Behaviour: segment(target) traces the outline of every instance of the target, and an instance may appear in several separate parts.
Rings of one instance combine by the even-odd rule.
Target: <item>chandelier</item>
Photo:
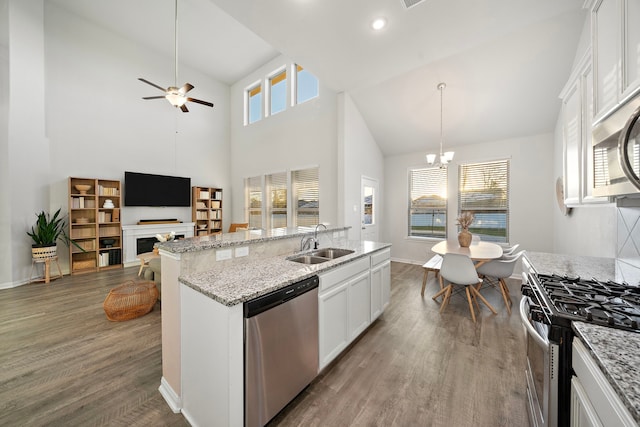
[[[453,151],[443,152],[443,92],[447,85],[443,82],[438,84],[437,88],[440,92],[440,147],[439,162],[436,163],[437,154],[427,154],[426,157],[427,163],[431,166],[435,166],[444,167],[453,159],[454,155]]]

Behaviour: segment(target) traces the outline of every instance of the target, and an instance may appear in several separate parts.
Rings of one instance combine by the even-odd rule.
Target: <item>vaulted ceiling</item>
[[[438,82],[447,82],[444,94],[444,123],[445,145],[454,146],[552,132],[560,109],[559,94],[569,76],[587,13],[582,7],[584,0],[425,0],[408,9],[402,0],[179,0],[179,61],[196,68],[227,84],[232,84],[281,53],[303,65],[333,90],[350,94],[385,155],[438,149],[440,130],[440,96],[437,88]],[[160,52],[173,56],[174,0],[50,0],[82,17]],[[382,31],[373,31],[369,25],[375,17],[384,17],[389,25]]]

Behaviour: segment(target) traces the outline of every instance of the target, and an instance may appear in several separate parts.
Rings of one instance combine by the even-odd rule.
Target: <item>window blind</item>
[[[459,187],[458,200],[459,212],[472,212],[476,218],[470,228],[471,233],[480,235],[481,240],[504,242],[508,242],[509,220],[509,160],[503,160],[498,161],[459,165]]]
[[[447,168],[422,168],[409,171],[409,192],[410,196],[409,205],[409,226],[408,235],[420,237],[434,237],[441,238],[446,237],[447,189]]]
[[[268,197],[269,206],[268,207],[268,221],[267,228],[276,228],[287,227],[287,172],[274,173],[266,176],[266,190]]]
[[[316,226],[319,222],[319,168],[311,168],[310,169],[298,170],[292,172],[292,184],[294,215],[294,226]]]
[[[262,208],[263,204],[262,191],[262,181],[261,176],[246,178],[245,181],[245,192],[247,197],[245,206],[247,206],[247,216],[250,228],[262,228]]]

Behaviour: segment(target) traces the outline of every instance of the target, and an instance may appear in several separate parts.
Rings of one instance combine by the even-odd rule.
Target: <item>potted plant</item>
[[[66,221],[60,216],[61,207],[52,215],[43,211],[36,214],[37,218],[36,222],[27,233],[33,239],[32,250],[32,254],[33,258],[54,258],[57,254],[57,243],[58,239],[62,240],[65,244],[69,245],[70,240],[66,232]],[[84,251],[84,249],[79,246],[74,242],[72,242],[75,246]]]
[[[461,247],[469,247],[471,243],[472,239],[472,235],[468,230],[470,226],[474,220],[474,216],[472,212],[464,211],[457,219],[457,224],[462,228],[458,235],[458,242]]]

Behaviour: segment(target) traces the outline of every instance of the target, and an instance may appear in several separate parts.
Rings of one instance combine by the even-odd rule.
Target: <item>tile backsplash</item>
[[[624,281],[630,284],[635,285],[640,284],[640,208],[618,208],[617,213],[617,234],[616,257],[616,281]]]

